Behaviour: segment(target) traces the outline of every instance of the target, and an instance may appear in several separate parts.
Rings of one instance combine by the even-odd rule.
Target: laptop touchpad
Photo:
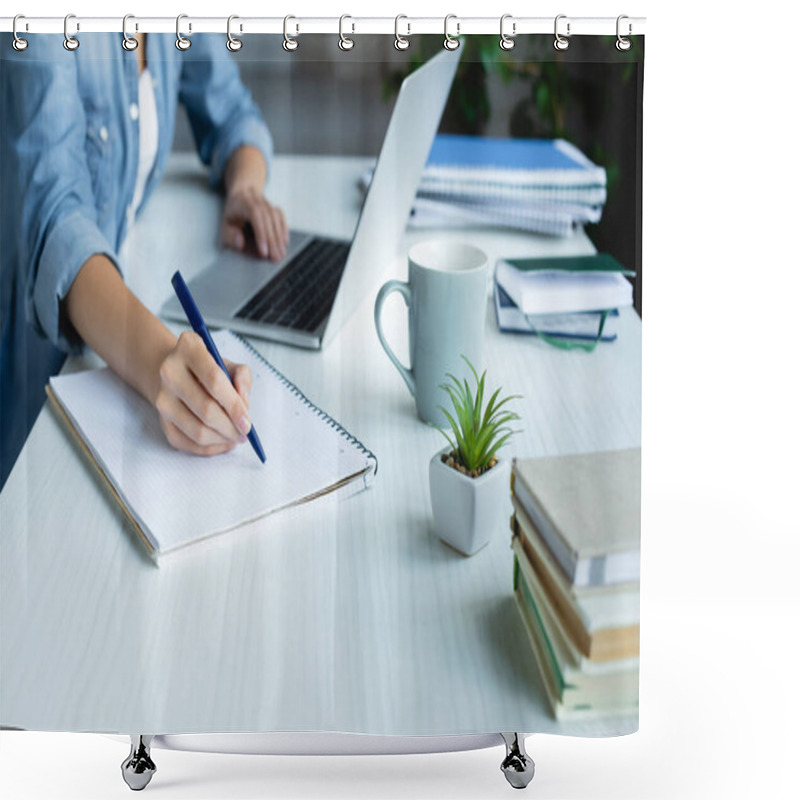
[[[294,256],[309,239],[308,235],[292,233],[286,257],[281,262],[275,262],[230,250],[223,250],[211,265],[188,284],[200,309],[207,315],[217,317],[231,317]]]

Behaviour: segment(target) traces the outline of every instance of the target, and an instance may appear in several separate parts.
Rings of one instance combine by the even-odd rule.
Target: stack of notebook
[[[610,254],[599,253],[594,255],[499,260],[496,265],[494,291],[496,316],[499,329],[505,331],[534,333],[547,340],[572,340],[593,346],[599,341],[612,341],[616,339],[616,324],[620,308],[633,305],[633,285],[627,278],[635,276],[634,272],[626,269]]]
[[[594,164],[577,148],[564,140],[495,138],[463,135],[439,134],[434,140],[412,210],[409,225],[413,227],[501,227],[557,236],[567,236],[584,223],[599,223],[606,198],[606,170]],[[362,188],[367,188],[371,180],[371,170],[361,178]]]
[[[527,139],[509,139],[443,134],[435,138],[418,190],[411,221],[414,226],[464,226],[487,225],[511,228],[564,237],[580,225],[599,222],[606,197],[606,174],[604,169],[594,164],[573,145],[563,140]]]
[[[553,714],[559,719],[585,719],[638,713],[639,604],[640,449],[627,450],[514,461],[512,470],[514,578],[514,593]]]

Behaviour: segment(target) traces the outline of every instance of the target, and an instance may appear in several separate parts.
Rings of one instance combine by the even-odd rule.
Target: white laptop
[[[286,257],[277,263],[225,250],[216,260],[187,284],[208,326],[227,328],[249,335],[316,349],[331,339],[381,277],[380,266],[394,257],[398,240],[404,230],[422,172],[436,132],[460,58],[460,51],[442,51],[403,80],[352,242],[292,231]],[[161,307],[161,316],[185,323],[185,314],[174,295]]]

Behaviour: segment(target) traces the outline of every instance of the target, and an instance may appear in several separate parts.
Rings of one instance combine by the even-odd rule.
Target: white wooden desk
[[[325,500],[269,518],[155,567],[49,407],[43,410],[0,497],[0,724],[28,729],[137,733],[331,730],[394,735],[430,735],[508,731],[614,734],[635,730],[635,719],[559,725],[548,713],[536,669],[512,596],[512,553],[507,529],[472,559],[460,556],[432,535],[427,481],[429,457],[444,444],[441,435],[416,419],[412,397],[377,342],[372,320],[374,290],[330,346],[320,353],[254,341],[261,353],[377,455],[380,467],[373,488],[346,501]],[[621,315],[618,341],[590,353],[558,351],[531,337],[499,335],[487,294],[487,363],[490,383],[519,394],[523,433],[514,439],[509,455],[530,456],[640,445],[641,322],[631,309]],[[189,277],[211,259],[218,242],[219,199],[211,194],[194,157],[177,157],[128,241],[125,270],[130,283],[147,305],[157,310],[170,292],[169,276],[177,266]],[[366,162],[359,159],[277,158],[268,196],[283,206],[294,227],[343,234],[354,229],[360,198],[354,180]],[[567,241],[487,231],[445,233],[476,243],[494,260],[501,255],[593,252],[583,234]],[[404,310],[400,301],[386,312],[401,354]],[[401,256],[394,264],[375,265],[379,280],[407,273]],[[402,250],[413,240],[433,235],[415,232],[406,237]]]

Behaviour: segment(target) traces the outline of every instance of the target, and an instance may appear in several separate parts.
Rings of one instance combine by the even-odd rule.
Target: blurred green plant
[[[484,133],[492,115],[490,85],[496,78],[511,89],[523,88],[509,116],[507,135],[516,138],[564,138],[581,147],[582,143],[577,141],[572,121],[579,116],[588,130],[596,130],[606,110],[606,97],[588,84],[568,52],[556,52],[552,45],[552,36],[519,36],[513,51],[503,51],[498,45],[498,36],[474,35],[461,37],[462,56],[440,128],[443,132],[479,135]],[[441,50],[441,38],[434,36],[411,37],[412,46],[402,67],[391,71],[384,82],[383,95],[388,100],[396,94],[405,77]],[[621,53],[614,48],[615,37],[593,37],[593,41],[582,45],[596,48],[598,59],[623,64],[617,79],[624,84],[634,79],[636,63],[641,61],[643,54],[643,37],[632,37],[630,50]],[[593,161],[606,169],[609,190],[617,180],[620,172],[619,162],[609,150],[595,140],[582,148]]]

